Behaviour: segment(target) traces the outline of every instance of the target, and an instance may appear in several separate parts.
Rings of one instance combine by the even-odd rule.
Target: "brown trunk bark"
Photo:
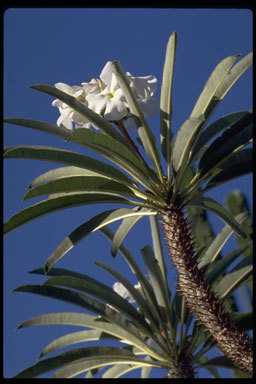
[[[230,317],[229,313],[225,312],[219,300],[211,290],[205,279],[203,271],[198,269],[196,257],[187,220],[184,216],[183,207],[178,205],[168,206],[162,216],[163,227],[172,259],[178,270],[178,291],[185,297],[186,303],[191,313],[197,316],[198,320],[212,336],[217,342],[223,353],[242,369],[252,374],[253,370],[253,346],[247,335],[240,333]]]
[[[181,358],[177,361],[173,361],[168,373],[166,377],[169,378],[193,378],[195,377],[194,370],[188,358]]]

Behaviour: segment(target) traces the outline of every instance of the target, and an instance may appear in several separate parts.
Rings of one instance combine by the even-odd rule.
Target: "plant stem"
[[[247,335],[240,333],[231,319],[229,313],[225,312],[223,307],[216,295],[211,290],[205,279],[203,271],[198,269],[195,252],[187,222],[183,212],[183,205],[177,205],[168,206],[162,216],[163,227],[172,259],[178,270],[178,289],[185,298],[188,307],[192,314],[197,315],[199,321],[217,342],[221,350],[236,364],[242,369],[250,373],[253,373],[253,346],[252,342]]]
[[[131,138],[123,124],[122,120],[115,122],[118,127],[123,135],[124,135],[127,140],[132,148],[138,156],[140,159],[146,166],[148,169],[148,166],[143,158],[134,142]]]
[[[191,366],[190,359],[186,358],[188,357],[180,356],[178,360],[179,361],[171,361],[169,371],[166,377],[171,379],[176,378],[194,378],[195,376],[194,370],[192,364]]]

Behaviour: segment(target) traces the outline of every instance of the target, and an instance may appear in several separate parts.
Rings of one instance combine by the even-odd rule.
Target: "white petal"
[[[102,112],[106,105],[108,99],[109,98],[101,93],[99,94],[91,94],[87,95],[88,108],[92,109],[95,112],[99,114]]]
[[[136,124],[133,118],[131,117],[127,118],[129,119],[124,119],[123,122],[124,127],[128,130],[136,130],[137,126],[136,128]]]
[[[118,282],[117,282],[115,283],[114,283],[113,287],[114,291],[120,295],[121,297],[126,298],[129,296],[129,292],[128,291],[124,286],[122,283]]]
[[[105,84],[110,85],[112,77],[112,62],[110,61],[108,61],[104,67],[100,75],[100,78]]]
[[[61,113],[59,119],[58,117],[57,124],[58,126],[62,125],[66,127],[67,128],[72,130],[73,126],[72,125],[72,121],[70,117],[70,115],[72,111],[70,108],[65,108],[67,109],[63,109]]]
[[[152,117],[157,114],[160,110],[160,99],[157,97],[153,97],[149,99],[140,100],[139,98],[138,103],[142,110],[145,115]]]
[[[93,79],[89,82],[91,83],[85,82],[82,83],[83,89],[86,95],[88,95],[90,93],[98,93],[100,92],[99,87],[99,85],[97,79]]]
[[[89,122],[85,123],[76,123],[75,125],[75,129],[78,128],[83,128],[90,129],[91,125],[91,123]]]
[[[127,115],[127,109],[124,104],[114,97],[109,99],[108,98],[105,111],[104,116],[107,120],[117,121],[123,118]]]
[[[58,99],[56,99],[52,102],[52,106],[58,107],[58,108],[62,107],[63,102]]]
[[[81,124],[85,124],[89,122],[89,120],[79,113],[75,111],[74,110],[70,116],[71,120],[76,123]]]
[[[60,82],[58,83],[57,84],[56,82],[55,87],[58,89],[66,93],[70,94],[71,90],[71,86],[70,86],[64,83]]]
[[[140,77],[132,77],[132,85],[135,89],[136,91],[136,96],[143,98],[148,98],[152,96],[156,92],[157,86],[157,80],[155,76],[151,75],[150,76]]]

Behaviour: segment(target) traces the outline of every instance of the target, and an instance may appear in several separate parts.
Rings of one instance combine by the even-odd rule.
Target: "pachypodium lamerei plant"
[[[157,101],[154,95],[157,79],[153,76],[137,78],[125,72],[118,61],[108,62],[99,78],[72,88],[60,82],[54,87],[46,85],[36,85],[31,87],[57,98],[52,104],[59,108],[60,114],[57,125],[25,119],[9,118],[5,122],[44,131],[81,145],[94,151],[121,168],[124,172],[108,164],[72,151],[40,146],[19,146],[5,148],[5,158],[27,158],[57,162],[67,165],[46,173],[33,180],[24,199],[46,195],[50,197],[12,216],[5,224],[4,229],[6,233],[29,221],[54,211],[80,205],[104,203],[118,203],[132,205],[134,209],[120,208],[102,212],[80,226],[67,236],[47,260],[44,273],[49,273],[53,265],[75,245],[90,233],[118,220],[123,220],[113,239],[111,250],[114,256],[126,235],[139,219],[145,216],[160,217],[171,257],[178,270],[178,290],[185,300],[187,306],[213,338],[225,355],[242,369],[252,374],[252,343],[247,336],[239,331],[218,297],[206,280],[204,270],[207,263],[198,262],[186,211],[190,207],[197,207],[213,212],[241,237],[248,237],[239,220],[234,218],[224,207],[211,198],[202,196],[205,192],[229,180],[252,171],[252,149],[243,147],[252,142],[252,111],[235,112],[222,118],[207,126],[208,121],[218,105],[233,85],[252,63],[251,53],[236,63],[240,55],[230,56],[219,63],[211,74],[190,115],[180,128],[174,139],[171,129],[172,103],[172,81],[176,51],[177,35],[174,31],[168,42],[162,80],[160,104],[160,129],[161,151],[168,168],[164,174],[156,139],[144,116],[156,113]],[[126,130],[134,126],[138,133],[138,144],[144,152],[144,157]],[[192,177],[190,170],[194,165],[195,171]],[[100,131],[88,129],[91,125]],[[222,136],[214,138],[222,131]],[[174,358],[179,362],[177,353]]]
[[[18,328],[42,325],[73,325],[89,329],[66,334],[52,341],[44,347],[39,356],[39,361],[17,374],[15,378],[25,378],[36,377],[54,370],[52,378],[63,378],[72,377],[86,373],[85,377],[118,378],[136,369],[141,368],[141,378],[148,378],[152,369],[159,370],[164,377],[177,378],[190,378],[195,376],[195,371],[201,368],[207,369],[213,377],[220,377],[217,366],[221,365],[233,369],[236,375],[246,374],[236,369],[232,362],[223,355],[209,360],[205,354],[215,347],[215,343],[192,318],[184,306],[184,300],[176,293],[172,295],[168,288],[166,271],[158,223],[155,216],[150,218],[154,252],[149,245],[141,249],[146,275],[132,254],[124,245],[120,245],[120,253],[124,258],[132,272],[138,280],[138,284],[132,285],[128,279],[127,269],[125,277],[115,269],[106,264],[95,262],[102,269],[112,275],[117,281],[112,288],[87,275],[64,269],[52,268],[49,273],[50,277],[43,285],[27,285],[16,288],[15,291],[37,294],[71,303],[87,311],[92,312],[97,316],[73,312],[50,313],[37,316],[23,322]],[[216,263],[216,255],[233,231],[226,225],[212,242],[204,259],[212,260],[213,270],[209,271],[207,278],[218,292],[225,304],[230,293],[240,286],[245,277],[250,275],[252,264],[245,266],[244,260],[220,279],[220,272],[225,273],[230,264],[244,251],[251,251],[251,242],[237,248]],[[238,327],[246,331],[252,329],[252,312],[246,314],[232,313],[232,317]],[[110,227],[104,227],[100,230],[111,242],[115,236]],[[57,353],[60,349],[73,346],[83,342],[83,347],[70,349],[51,357],[46,357],[50,354]],[[237,217],[240,222],[250,221],[248,211],[243,210]],[[40,268],[30,273],[44,275],[44,269]],[[103,341],[118,344],[100,346],[96,344]],[[85,346],[89,341],[94,341],[96,346]]]

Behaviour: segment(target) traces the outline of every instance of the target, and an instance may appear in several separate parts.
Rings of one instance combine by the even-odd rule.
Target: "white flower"
[[[126,298],[130,297],[128,301],[131,303],[134,303],[135,301],[131,296],[129,292],[124,286],[122,283],[118,282],[115,282],[113,286],[114,291],[119,294],[122,298],[126,299]],[[137,289],[140,288],[140,284],[139,283],[133,287]]]
[[[92,92],[87,95],[88,107],[97,113],[102,115],[106,120],[115,121],[119,121],[127,115],[127,103],[124,95],[117,81],[116,76],[112,73],[111,66],[112,62],[107,62],[100,75],[100,80],[98,80],[98,87],[99,93],[92,93]]]
[[[102,116],[107,120],[112,121],[118,121],[123,120],[124,126],[128,129],[132,129],[136,127],[134,120],[131,115],[127,101],[114,73],[112,71],[112,62],[108,61],[104,67],[100,75],[100,79],[93,78],[89,83],[84,82],[79,86],[72,86],[62,83],[56,83],[55,87],[74,97],[89,108]],[[127,71],[127,78],[139,104],[144,114],[150,116],[154,116],[159,110],[159,99],[154,96],[157,85],[157,80],[155,76],[135,77]],[[74,124],[76,128],[80,127],[89,128],[91,123],[87,119],[64,103],[57,99],[53,101],[52,105],[58,107],[60,115],[57,121],[58,126],[62,125],[71,130]]]
[[[143,77],[136,77],[132,76],[128,71],[127,76],[130,81],[130,86],[135,94],[138,103],[142,110],[144,114],[151,117],[158,113],[159,109],[159,99],[154,94],[157,88],[157,81],[156,77],[152,75]]]
[[[98,80],[98,89],[99,93],[95,92],[91,92],[87,95],[88,107],[95,111],[96,113],[100,114],[106,119],[112,121],[117,121],[123,119],[124,124],[127,129],[131,129],[135,127],[135,123],[133,119],[130,115],[128,103],[114,73],[112,71],[112,62],[108,60],[100,75],[100,80]],[[127,77],[130,83],[130,85],[143,112],[145,114],[149,116],[154,116],[159,110],[159,99],[154,96],[157,86],[157,80],[155,76],[135,77],[128,72],[127,71]]]
[[[57,99],[52,102],[52,105],[58,107],[60,115],[57,121],[57,125],[60,126],[62,125],[67,128],[72,130],[74,122],[76,128],[80,127],[89,128],[90,124],[89,120],[76,111],[74,110],[65,103]],[[74,97],[81,102],[87,106],[86,96],[84,88],[80,86],[70,86],[64,83],[55,83],[55,87],[60,90]]]

